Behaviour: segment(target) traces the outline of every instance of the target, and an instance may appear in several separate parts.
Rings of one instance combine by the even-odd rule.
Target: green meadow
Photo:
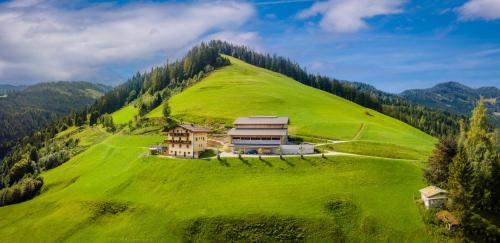
[[[138,115],[138,110],[137,108],[130,104],[130,105],[125,106],[112,114],[112,116],[114,124],[125,124],[132,120],[134,117],[134,116]]]
[[[313,157],[262,158],[235,158],[188,160],[149,156],[147,146],[163,141],[164,137],[157,135],[141,135],[109,134],[99,127],[71,128],[59,135],[79,138],[82,144],[90,147],[59,167],[42,173],[45,182],[40,195],[29,201],[0,208],[0,242],[225,242],[229,241],[252,242],[302,241],[313,242],[337,242],[341,241],[368,242],[425,242],[429,241],[413,198],[423,186],[421,161],[428,155],[436,139],[406,124],[328,93],[303,85],[282,75],[247,64],[231,57],[231,65],[217,70],[196,84],[169,99],[173,117],[178,120],[206,125],[221,124],[229,125],[237,116],[266,115],[290,116],[290,134],[297,136],[349,140],[353,142],[329,145],[326,149],[378,157],[349,156]],[[129,105],[112,114],[115,124],[125,124],[137,114],[137,109]],[[162,116],[161,105],[146,116],[150,117]]]
[[[323,91],[309,87],[280,74],[264,69],[256,67],[229,56],[232,65],[217,70],[195,85],[172,97],[169,101],[172,111],[172,115],[180,120],[199,123],[205,123],[222,122],[228,125],[237,117],[242,116],[268,115],[285,116],[291,117],[290,134],[295,135],[347,140],[354,139],[393,144],[426,152],[430,152],[436,139],[417,129],[400,121]],[[148,116],[153,117],[162,116],[162,105],[153,110]]]
[[[420,164],[413,161],[337,156],[325,158],[287,158],[283,160],[276,158],[255,159],[191,160],[172,159],[148,156],[146,147],[161,140],[162,136],[127,136],[118,134],[111,136],[57,168],[43,173],[45,183],[42,194],[29,201],[0,208],[0,242],[86,242],[90,241],[109,242],[137,241],[142,242],[215,241],[239,240],[245,242],[253,240],[274,240],[335,241],[339,240],[358,241],[428,241],[416,207],[412,197],[422,185]]]
[[[318,146],[317,148],[321,150],[341,152],[362,155],[381,157],[398,159],[419,160],[427,160],[429,153],[421,150],[407,147],[399,146],[395,144],[383,143],[372,142],[364,141],[351,141],[347,142]]]

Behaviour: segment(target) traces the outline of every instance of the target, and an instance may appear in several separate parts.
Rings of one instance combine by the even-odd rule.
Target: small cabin
[[[423,201],[426,208],[440,208],[444,207],[447,201],[448,197],[448,193],[447,191],[435,186],[429,186],[420,190],[421,196],[422,201]]]
[[[459,225],[460,223],[456,217],[453,214],[446,210],[442,210],[436,213],[436,217],[440,220],[449,231],[455,231]]]

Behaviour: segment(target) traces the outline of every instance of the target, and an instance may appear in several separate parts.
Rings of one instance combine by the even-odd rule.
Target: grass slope
[[[428,160],[429,153],[423,151],[405,147],[400,146],[393,144],[381,143],[362,141],[354,141],[350,142],[340,143],[334,144],[322,145],[317,148],[324,149],[328,151],[332,151],[349,153],[363,155],[382,157],[389,158],[401,159],[418,160]]]
[[[232,236],[239,237],[241,241],[248,242],[252,239],[300,239],[312,241],[338,241],[345,238],[351,241],[427,241],[423,226],[412,198],[413,193],[423,185],[420,175],[421,166],[409,161],[350,157],[308,158],[287,158],[285,162],[275,158],[262,161],[255,159],[239,160],[235,158],[222,161],[212,160],[178,160],[147,156],[146,146],[162,140],[161,136],[135,136],[113,135],[57,168],[44,173],[45,185],[42,194],[27,202],[0,208],[0,242],[84,242],[95,241],[104,242],[127,241],[152,242],[167,242],[203,239],[221,242]],[[221,227],[226,234],[222,236],[220,232]]]
[[[290,133],[296,135],[311,136],[341,139],[359,139],[378,142],[386,142],[429,152],[436,140],[423,132],[402,122],[323,91],[309,87],[280,74],[256,67],[234,58],[229,57],[231,61],[231,65],[216,71],[200,82],[173,97],[169,101],[173,116],[184,120],[201,123],[215,121],[222,121],[229,125],[237,116],[269,115],[289,116],[291,120]],[[148,116],[153,117],[162,116],[162,105],[153,110]]]
[[[112,116],[114,124],[125,124],[132,120],[135,115],[138,115],[138,109],[132,105],[128,105],[124,107],[113,113],[112,112]]]

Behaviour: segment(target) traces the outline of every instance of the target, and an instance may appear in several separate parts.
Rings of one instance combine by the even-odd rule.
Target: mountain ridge
[[[111,87],[105,85],[81,81],[60,81],[56,82],[51,82],[39,83],[27,86],[15,86],[9,85],[9,87],[16,87],[0,97],[0,124],[3,124],[0,128],[0,158],[10,144],[16,140],[42,127],[52,121],[64,115],[69,114],[71,110],[75,111],[93,103],[98,98],[111,89]]]
[[[494,86],[486,87],[472,88],[458,82],[452,81],[440,83],[430,88],[424,89],[412,89],[404,91],[399,94],[402,97],[418,104],[419,104],[459,114],[468,116],[482,96],[487,110],[489,123],[493,126],[500,129],[500,89]]]

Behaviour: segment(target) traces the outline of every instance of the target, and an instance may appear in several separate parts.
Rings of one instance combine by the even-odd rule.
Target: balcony
[[[163,142],[170,144],[190,144],[193,142],[189,140],[166,140]]]
[[[168,133],[169,136],[174,137],[185,137],[189,136],[189,133]]]

